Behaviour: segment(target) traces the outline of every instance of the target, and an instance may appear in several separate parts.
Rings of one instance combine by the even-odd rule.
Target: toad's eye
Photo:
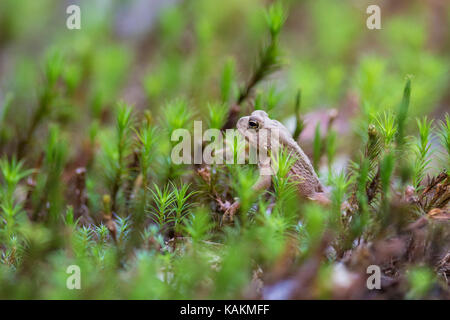
[[[249,120],[249,128],[256,129],[260,126],[259,125],[258,122],[253,120]]]

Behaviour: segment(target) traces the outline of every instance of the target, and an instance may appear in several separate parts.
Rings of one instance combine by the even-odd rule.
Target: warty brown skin
[[[279,148],[283,147],[296,159],[289,173],[289,177],[296,180],[299,193],[302,197],[315,200],[321,201],[328,197],[324,194],[324,188],[317,175],[309,159],[297,143],[292,137],[289,131],[279,121],[270,119],[265,111],[260,110],[256,110],[249,116],[240,118],[237,124],[237,129],[249,142],[253,147],[266,149],[265,151],[271,151],[274,146],[270,146],[270,143],[260,143],[258,146],[258,136],[262,129],[272,132],[277,131]],[[260,175],[260,178],[252,189],[259,190],[270,187],[271,181],[271,175]],[[260,172],[261,174],[261,165],[259,162]]]
[[[278,138],[274,140],[279,142],[279,148],[284,147],[296,160],[288,174],[290,178],[295,180],[298,188],[299,195],[303,198],[317,201],[322,204],[329,205],[330,201],[309,159],[294,139],[288,130],[279,121],[270,119],[265,111],[259,110],[255,110],[251,115],[240,118],[237,123],[237,129],[249,142],[249,144],[256,148],[261,152],[262,147],[267,154],[274,149],[269,140],[264,137],[261,141],[261,132],[268,131],[272,133],[276,131]],[[259,179],[252,188],[256,191],[270,188],[272,181],[271,175],[263,175],[261,172],[264,166],[261,162],[258,162],[260,173]],[[240,204],[236,202],[225,212],[224,219],[231,219]]]

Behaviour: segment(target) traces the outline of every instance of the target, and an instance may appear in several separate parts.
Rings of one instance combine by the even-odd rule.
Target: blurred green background
[[[60,102],[59,117],[81,117],[89,112],[99,118],[119,98],[141,109],[146,108],[159,113],[164,102],[184,95],[200,115],[205,114],[207,102],[220,99],[220,76],[227,61],[235,65],[236,80],[247,81],[259,49],[267,38],[263,9],[270,1],[248,0],[210,1],[206,0],[170,1],[23,1],[3,0],[0,5],[0,43],[1,97],[11,90],[15,95],[15,112],[9,116],[26,119],[33,105],[44,59],[55,48],[64,54],[64,78],[68,80],[73,97]],[[412,115],[448,111],[449,55],[449,6],[447,1],[377,1],[381,8],[382,30],[370,30],[366,29],[366,8],[372,1],[285,1],[289,15],[281,36],[281,47],[285,54],[286,67],[259,86],[263,99],[272,99],[279,110],[279,116],[285,117],[291,113],[296,90],[301,87],[304,111],[322,106],[339,108],[344,105],[349,94],[356,95],[361,107],[380,110],[392,107],[398,102],[406,75],[412,75],[414,80],[411,102]],[[81,7],[82,21],[81,30],[68,30],[65,26],[67,15],[65,10],[69,4],[77,4]]]
[[[295,262],[303,262],[322,234],[326,215],[314,206],[306,208],[303,214],[312,221],[305,229],[289,220],[299,210],[294,202],[285,201],[285,216],[272,215],[262,226],[242,235],[233,228],[220,235],[204,236],[212,229],[208,210],[202,207],[190,218],[184,231],[192,240],[190,254],[177,256],[170,250],[163,253],[153,248],[165,245],[161,230],[150,227],[143,231],[144,242],[129,259],[126,237],[130,229],[125,191],[114,190],[123,173],[138,175],[122,163],[114,144],[117,112],[128,128],[127,115],[117,102],[122,100],[133,109],[136,123],[145,121],[160,128],[191,127],[190,120],[203,119],[212,127],[220,127],[229,108],[254,70],[259,52],[269,40],[265,10],[273,1],[253,0],[153,0],[119,1],[0,0],[0,157],[19,154],[27,168],[43,169],[28,186],[14,190],[22,215],[3,223],[1,237],[0,298],[241,298],[252,279],[254,258],[262,267],[275,267],[289,244],[292,228],[301,241],[299,252],[307,252]],[[366,8],[375,1],[355,0],[282,0],[288,15],[279,40],[283,67],[259,83],[251,95],[251,103],[267,110],[272,117],[287,123],[293,119],[297,91],[301,90],[301,114],[336,108],[344,118],[343,127],[351,139],[336,139],[338,153],[346,150],[349,158],[358,153],[372,117],[398,108],[407,78],[413,79],[409,117],[425,116],[441,120],[450,109],[450,2],[443,0],[414,0],[376,1],[381,8],[381,30],[368,30]],[[117,241],[113,243],[104,225],[73,229],[69,204],[77,206],[62,194],[71,191],[73,170],[79,167],[87,167],[85,184],[90,214],[96,221],[108,210],[102,207],[102,194],[118,194]],[[150,180],[160,186],[182,178],[191,183],[196,179],[186,176],[187,169],[170,164],[170,143],[165,135],[146,153],[154,153],[149,171]],[[245,197],[255,173],[226,168],[235,175],[225,173],[216,183],[223,186],[232,184],[235,195]],[[64,217],[65,227],[56,232],[50,225],[28,223],[24,211],[39,221],[38,207]],[[82,266],[84,291],[67,291],[65,266],[71,263]],[[68,30],[66,9],[72,3],[81,7],[81,30]],[[427,269],[416,269],[410,276],[420,287],[428,290],[428,279],[424,285],[420,278],[432,279]],[[319,282],[315,297],[327,298],[333,295],[323,280]],[[319,273],[325,278],[330,275],[332,265],[325,261]],[[305,149],[311,154],[312,137],[304,136]],[[409,121],[408,133],[416,132],[415,121]],[[219,260],[224,263],[217,273],[211,267]],[[48,205],[38,197],[48,192]],[[37,188],[33,196],[27,197],[28,188]],[[212,237],[216,242],[199,245]],[[242,115],[249,110],[245,104]],[[133,151],[126,154],[133,159]]]

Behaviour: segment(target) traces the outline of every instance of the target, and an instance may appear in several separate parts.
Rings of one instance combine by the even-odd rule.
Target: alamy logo
[[[366,282],[367,288],[370,290],[377,289],[381,289],[381,271],[379,266],[375,265],[371,265],[367,267],[367,274],[371,274],[368,278]]]
[[[377,5],[371,5],[367,7],[366,12],[366,13],[371,15],[367,18],[366,23],[367,28],[371,30],[376,29],[381,29],[381,10],[379,6]]]
[[[67,267],[66,272],[66,273],[71,275],[66,279],[66,285],[67,289],[71,290],[76,289],[81,289],[81,271],[79,266],[77,265],[71,265]]]
[[[69,30],[72,30],[77,29],[77,30],[81,29],[81,10],[79,6],[77,5],[71,5],[67,7],[66,12],[69,15],[66,21],[66,25]]]
[[[234,129],[230,129],[226,130],[225,135],[220,129],[209,129],[203,132],[201,121],[194,121],[194,132],[193,139],[189,130],[185,129],[177,129],[172,132],[171,139],[172,142],[179,142],[172,148],[171,157],[173,164],[245,164],[247,159],[249,164],[258,164],[261,170],[261,175],[274,175],[278,170],[277,160],[275,161],[279,151],[279,140],[280,134],[279,130],[275,129],[270,130],[262,128],[258,130],[253,129],[249,129],[242,133]]]

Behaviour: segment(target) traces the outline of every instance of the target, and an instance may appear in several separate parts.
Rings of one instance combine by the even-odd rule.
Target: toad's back
[[[290,176],[297,180],[297,187],[299,190],[299,192],[302,196],[310,198],[314,198],[315,194],[324,192],[324,189],[308,158],[300,147],[297,148],[299,149],[295,148],[295,153],[298,158],[296,162],[293,165],[289,173]]]

